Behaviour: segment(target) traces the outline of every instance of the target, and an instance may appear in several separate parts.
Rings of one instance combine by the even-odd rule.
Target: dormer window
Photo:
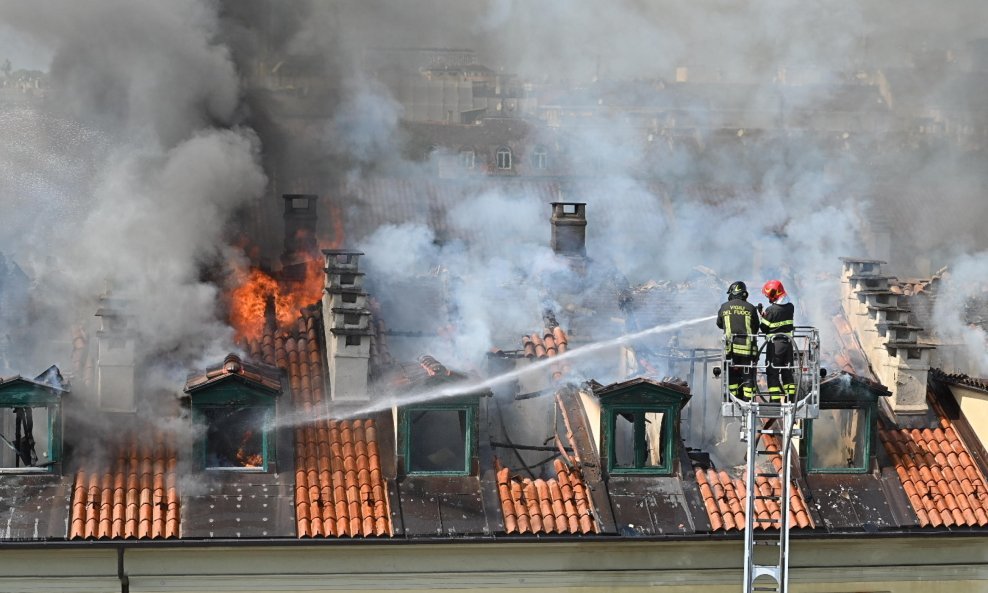
[[[476,453],[473,441],[476,407],[469,405],[427,405],[410,407],[402,410],[402,424],[405,443],[405,473],[409,475],[470,475],[472,471],[471,462]]]
[[[476,428],[480,394],[465,394],[436,401],[410,405],[400,408],[398,420],[399,434],[399,466],[406,476],[477,476],[479,465]],[[453,373],[431,356],[423,356],[419,361],[420,371],[426,375],[421,379],[426,389],[449,384],[466,377],[457,373]]]
[[[203,469],[210,470],[267,472],[275,464],[274,423],[276,416],[276,401],[282,392],[278,369],[244,363],[235,355],[229,355],[221,367],[190,378],[185,391],[197,437],[194,444],[194,455]]]
[[[669,410],[636,408],[625,409],[612,408],[610,417],[613,422],[611,433],[613,437],[610,464],[611,470],[638,470],[658,468],[665,468],[668,456],[664,454],[670,449],[664,442],[666,435],[663,430],[663,419]]]
[[[594,390],[601,404],[601,453],[609,475],[667,475],[675,473],[679,412],[690,396],[684,386],[671,383],[660,383],[645,379],[635,379]]]
[[[33,381],[19,376],[0,381],[0,435],[3,441],[0,445],[0,472],[35,472],[44,473],[53,472],[61,459],[61,397],[67,393],[57,367],[53,366]]]
[[[873,421],[870,408],[849,408],[847,409],[822,409],[818,418],[809,422],[807,432],[807,470],[812,472],[829,473],[855,473],[868,471],[868,462],[870,454],[870,426]]]
[[[870,469],[879,397],[890,395],[882,385],[845,373],[839,373],[820,383],[820,412],[818,418],[807,421],[806,437],[801,443],[801,454],[805,457],[806,471],[813,473],[867,473]]]

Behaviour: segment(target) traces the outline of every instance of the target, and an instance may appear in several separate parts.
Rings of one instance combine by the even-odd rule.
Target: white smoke
[[[189,0],[174,3],[97,1],[83,5],[55,0],[31,3],[0,2],[0,20],[51,53],[50,87],[43,103],[1,121],[17,133],[34,124],[37,135],[3,134],[0,140],[0,170],[16,170],[18,175],[0,180],[0,217],[22,223],[18,234],[1,237],[0,248],[14,255],[35,279],[33,307],[36,323],[28,335],[20,336],[20,364],[27,368],[60,362],[52,345],[67,341],[71,324],[91,325],[100,295],[107,291],[126,302],[142,356],[149,356],[148,374],[174,388],[180,385],[187,368],[231,349],[229,328],[217,318],[217,289],[203,271],[236,256],[226,244],[232,214],[261,194],[267,180],[259,165],[260,143],[252,129],[238,125],[243,119],[239,76],[226,46],[219,40],[216,7],[212,2]]]

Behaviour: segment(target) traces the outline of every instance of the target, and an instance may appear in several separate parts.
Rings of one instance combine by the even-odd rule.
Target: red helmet
[[[769,301],[769,302],[773,303],[787,294],[782,283],[778,280],[770,280],[764,284],[762,291]]]

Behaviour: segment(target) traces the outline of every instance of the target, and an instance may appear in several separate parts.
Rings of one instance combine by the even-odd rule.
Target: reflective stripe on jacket
[[[721,305],[717,318],[717,326],[723,330],[727,338],[726,353],[746,356],[750,356],[755,354],[754,336],[758,331],[759,318],[757,309],[751,303],[739,298],[729,300]]]
[[[790,302],[783,304],[772,304],[763,311],[760,326],[761,330],[769,338],[777,334],[783,334],[791,336],[794,330],[794,305]]]

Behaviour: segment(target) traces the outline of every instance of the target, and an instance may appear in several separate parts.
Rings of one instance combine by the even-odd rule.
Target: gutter
[[[123,569],[124,551],[128,549],[151,549],[182,548],[195,549],[221,547],[282,547],[416,545],[479,545],[504,543],[541,545],[555,543],[602,543],[606,542],[637,543],[743,541],[743,532],[734,533],[635,536],[602,535],[568,536],[466,536],[459,538],[439,537],[369,538],[360,539],[340,538],[270,538],[139,540],[0,540],[0,549],[116,549],[118,553],[118,575],[122,581],[126,579]],[[797,540],[835,540],[874,539],[878,540],[919,537],[930,538],[988,538],[988,529],[947,530],[918,529],[870,533],[790,532],[790,538]]]

